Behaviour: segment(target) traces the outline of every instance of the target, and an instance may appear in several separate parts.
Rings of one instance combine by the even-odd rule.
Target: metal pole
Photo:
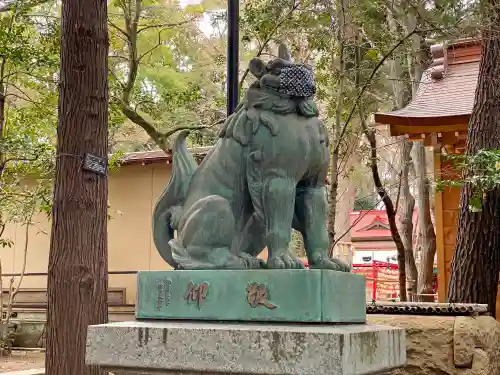
[[[228,0],[228,31],[227,54],[227,116],[231,115],[234,111],[238,103],[239,91],[239,22],[239,0]]]

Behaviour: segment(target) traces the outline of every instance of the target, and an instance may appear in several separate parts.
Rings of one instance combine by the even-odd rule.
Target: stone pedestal
[[[136,319],[215,321],[236,321],[334,323],[366,323],[366,303],[365,280],[362,276],[349,273],[325,270],[186,270],[184,271],[142,271],[137,274],[138,287],[136,309]]]
[[[339,325],[323,324],[241,323],[216,323],[161,321],[136,321],[93,326],[89,327],[87,342],[87,363],[98,365],[116,375],[219,374],[239,374],[348,375],[372,374],[403,365],[406,361],[405,346],[405,333],[403,329],[360,324]]]
[[[89,364],[99,365],[115,375],[183,375],[202,374],[351,375],[372,374],[403,365],[406,361],[404,329],[366,325],[365,302],[365,280],[361,276],[328,270],[217,270],[149,271],[138,273],[138,292],[136,308],[137,321],[102,325],[89,327],[87,342],[87,360]]]

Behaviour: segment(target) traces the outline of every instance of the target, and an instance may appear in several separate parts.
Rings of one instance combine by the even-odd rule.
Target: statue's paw
[[[330,270],[344,272],[351,272],[351,269],[348,264],[336,258],[332,258],[330,259],[321,255],[317,255],[309,260],[309,268],[314,269],[326,270]]]
[[[340,260],[335,258],[329,259],[323,256],[319,256],[314,259],[310,261],[309,267],[312,269],[327,269],[344,272],[350,272],[351,270],[348,264]]]
[[[245,265],[247,269],[258,269],[265,268],[265,264],[263,260],[257,258],[250,255],[246,253],[240,253],[239,256]]]
[[[267,263],[267,268],[272,269],[301,269],[305,268],[303,263],[298,259],[288,254],[283,254],[281,255],[277,255],[269,257]]]

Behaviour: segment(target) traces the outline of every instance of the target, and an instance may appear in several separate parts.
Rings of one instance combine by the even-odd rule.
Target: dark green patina
[[[279,58],[266,63],[256,58],[250,62],[249,70],[257,79],[247,91],[244,99],[235,112],[223,125],[217,143],[199,166],[187,149],[185,142],[188,132],[179,133],[174,145],[172,178],[156,205],[153,220],[153,235],[156,246],[164,260],[176,269],[253,269],[257,268],[286,269],[304,268],[303,263],[288,251],[292,228],[302,233],[310,268],[349,271],[348,266],[338,260],[327,258],[329,241],[326,230],[326,210],[325,181],[329,166],[329,142],[324,126],[318,117],[318,110],[312,98],[315,92],[314,76],[310,67],[292,62],[286,47],[280,47]],[[266,264],[255,257],[267,246],[269,256]]]

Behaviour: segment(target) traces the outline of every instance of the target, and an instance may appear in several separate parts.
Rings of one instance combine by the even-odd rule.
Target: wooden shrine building
[[[430,48],[433,60],[430,68],[424,72],[416,97],[405,108],[391,112],[375,114],[375,123],[388,126],[391,136],[406,136],[411,140],[424,142],[425,146],[432,147],[434,151],[434,170],[436,178],[453,179],[453,169],[450,163],[444,160],[443,155],[463,153],[467,136],[468,123],[473,108],[481,55],[480,40],[464,39],[445,45],[435,45]],[[446,300],[452,258],[455,246],[459,211],[460,188],[447,188],[442,192],[437,192],[435,198],[435,210],[438,276],[438,298],[442,303]],[[500,304],[497,303],[497,316],[500,316]]]

